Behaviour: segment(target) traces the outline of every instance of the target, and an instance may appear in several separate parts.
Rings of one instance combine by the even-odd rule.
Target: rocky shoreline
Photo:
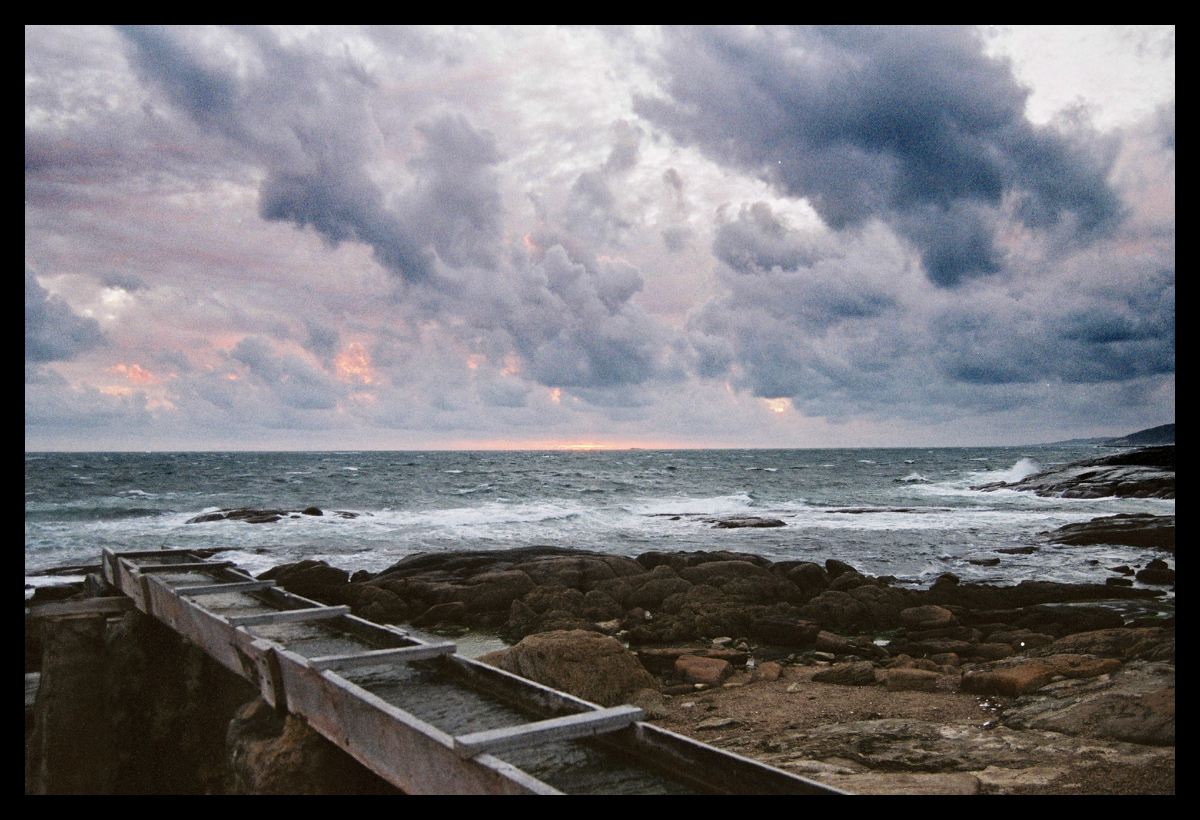
[[[1051,543],[1118,543],[1147,548],[1145,567],[1113,567],[1105,584],[1068,584],[1031,580],[1005,587],[964,583],[947,573],[927,590],[906,589],[888,577],[873,577],[840,560],[776,562],[739,552],[649,552],[633,558],[551,547],[413,555],[379,573],[349,572],[314,560],[281,565],[260,575],[296,594],[329,604],[346,604],[360,617],[452,635],[480,629],[499,634],[510,646],[483,661],[604,705],[634,702],[658,725],[846,789],[866,793],[1174,793],[1174,570],[1163,559],[1174,554],[1174,516],[1112,516],[1042,534]],[[1072,472],[1079,486],[1095,485],[1097,472],[1142,464],[1090,464]],[[42,660],[26,626],[26,671]],[[1165,492],[1162,474],[1146,477],[1146,492]],[[1166,455],[1145,456],[1161,474]],[[1032,492],[1051,485],[1048,480],[1028,482]]]

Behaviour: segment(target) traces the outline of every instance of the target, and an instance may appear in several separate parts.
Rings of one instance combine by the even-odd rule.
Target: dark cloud
[[[1168,105],[1161,106],[1156,113],[1158,131],[1163,146],[1173,151],[1175,150],[1175,102],[1173,101]]]
[[[305,348],[324,361],[328,363],[336,356],[340,349],[340,334],[338,330],[315,321],[306,319],[304,322],[306,333],[303,344]]]
[[[256,383],[271,389],[284,406],[296,410],[329,410],[335,408],[339,399],[344,395],[344,389],[325,372],[294,355],[277,355],[269,341],[260,336],[251,336],[240,340],[231,353],[232,357],[246,366]]]
[[[462,115],[446,115],[430,122],[420,123],[415,127],[426,141],[426,151],[410,164],[417,175],[416,187],[405,195],[402,207],[407,220],[418,226],[418,234],[437,250],[439,257],[451,266],[475,265],[489,268],[497,265],[501,235],[501,204],[497,180],[492,167],[501,160],[494,137],[488,132],[475,129]]]
[[[765,202],[742,205],[736,218],[719,223],[713,244],[714,255],[735,270],[747,272],[777,269],[794,271],[803,266],[811,266],[819,257],[817,243],[814,238],[789,229],[785,223],[775,215]]]
[[[83,352],[105,345],[105,338],[98,324],[94,319],[78,316],[61,297],[53,296],[40,285],[32,272],[26,268],[25,275],[25,362],[33,364],[68,360]]]
[[[145,290],[149,287],[143,279],[137,275],[117,272],[111,272],[100,277],[100,282],[104,287],[120,289],[130,293]]]
[[[238,129],[231,117],[240,92],[236,82],[229,74],[230,67],[208,64],[196,54],[180,46],[179,41],[165,30],[154,27],[120,26],[116,29],[135,47],[131,53],[136,66],[145,75],[154,77],[175,105],[185,110],[202,125],[230,133]]]
[[[571,188],[563,215],[563,224],[574,234],[595,243],[621,245],[635,222],[624,213],[612,187],[614,183],[619,183],[637,164],[642,133],[641,129],[623,121],[613,126],[613,147],[608,158],[600,168],[579,174]]]
[[[720,160],[760,174],[789,195],[807,197],[828,224],[839,230],[882,218],[919,247],[933,282],[948,287],[999,269],[994,223],[1007,198],[1017,201],[1017,216],[1034,227],[1061,226],[1073,232],[1095,232],[1119,217],[1118,201],[1105,182],[1111,152],[1092,135],[1035,127],[1023,118],[1027,91],[1016,83],[1007,62],[985,56],[981,38],[972,30],[955,28],[818,27],[786,29],[667,29],[667,99],[641,99],[638,110],[687,144],[695,144]]]

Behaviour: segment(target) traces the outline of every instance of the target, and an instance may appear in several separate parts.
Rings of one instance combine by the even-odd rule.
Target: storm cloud
[[[98,323],[94,319],[76,315],[63,298],[52,295],[41,286],[32,271],[25,269],[25,362],[30,365],[71,359],[82,353],[103,345],[105,340]]]
[[[770,181],[788,195],[806,197],[836,231],[857,227],[872,219],[884,220],[919,247],[930,280],[946,287],[998,271],[1001,263],[995,237],[1002,210],[1033,228],[1062,227],[1071,234],[1089,234],[1108,229],[1120,216],[1119,202],[1106,183],[1112,152],[1102,139],[1085,131],[1073,135],[1031,124],[1023,117],[1027,93],[1015,80],[1006,62],[985,56],[982,39],[974,30],[946,28],[853,27],[668,29],[664,62],[668,73],[665,98],[642,98],[639,111],[686,143]]]
[[[302,447],[547,446],[578,440],[690,446],[825,446],[873,444],[1015,442],[1119,433],[1172,420],[1174,412],[1175,326],[1173,30],[1156,26],[1137,37],[1094,27],[1077,32],[1095,54],[1056,30],[870,27],[722,28],[26,27],[26,446]],[[1108,59],[1128,69],[1129,87],[1076,85],[1045,71],[1020,44],[1042,47],[1047,37],[1063,43],[1082,73]]]

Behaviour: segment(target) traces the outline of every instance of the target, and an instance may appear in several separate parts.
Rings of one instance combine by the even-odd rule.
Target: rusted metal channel
[[[268,704],[304,718],[311,727],[379,775],[407,793],[474,794],[552,794],[564,792],[502,758],[514,750],[567,741],[589,744],[702,793],[783,794],[836,794],[840,791],[641,722],[641,709],[627,706],[607,709],[456,654],[453,644],[424,642],[395,627],[375,624],[350,614],[347,608],[326,606],[256,580],[229,562],[208,562],[186,551],[104,552],[102,561],[105,580],[126,595],[137,609],[161,621],[226,668],[252,682]],[[508,725],[452,734],[371,692],[353,678],[364,670],[399,668],[409,663],[434,669],[452,685],[483,693],[535,717]],[[588,791],[605,791],[602,782]]]

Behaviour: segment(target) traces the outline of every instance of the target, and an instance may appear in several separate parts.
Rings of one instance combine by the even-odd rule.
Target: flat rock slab
[[[964,773],[928,774],[899,772],[893,773],[837,774],[819,774],[811,776],[815,780],[853,794],[872,795],[975,795],[981,792],[981,783],[979,777]]]
[[[1134,764],[1147,764],[1155,760],[1174,759],[1175,749],[1073,736],[1051,731],[1014,729],[1003,726],[987,729],[980,725],[947,724],[928,721],[900,719],[882,719],[828,725],[798,732],[776,739],[787,751],[760,757],[763,761],[775,766],[794,770],[796,761],[848,761],[874,771],[925,773],[977,772],[991,767],[1022,769],[1038,766],[1054,768],[1076,765],[1085,754],[1100,759],[1122,760]]]

